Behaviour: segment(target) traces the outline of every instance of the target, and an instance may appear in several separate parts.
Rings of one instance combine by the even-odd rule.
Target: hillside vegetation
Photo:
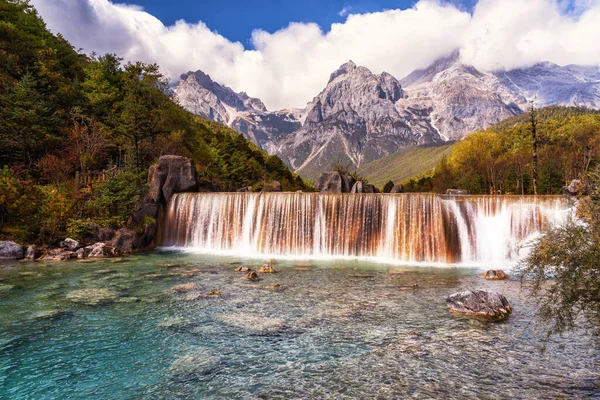
[[[0,0],[0,235],[5,230],[10,236],[29,242],[53,243],[66,235],[77,236],[77,229],[90,220],[115,227],[123,226],[145,188],[146,170],[160,156],[166,154],[184,155],[193,159],[200,179],[210,181],[216,190],[233,190],[274,180],[281,181],[284,190],[310,189],[309,185],[287,168],[277,156],[270,156],[229,128],[188,113],[173,102],[167,81],[156,64],[134,63],[125,64],[114,54],[88,56],[79,53],[61,36],[50,33],[33,7],[23,0]]]
[[[532,163],[533,139],[528,115],[521,115],[502,122],[490,129],[472,134],[453,146],[450,155],[444,157],[436,167],[434,172],[416,177],[405,183],[412,191],[434,191],[443,193],[449,188],[467,189],[474,194],[533,194]],[[538,194],[560,194],[562,188],[573,179],[585,179],[589,171],[600,162],[600,115],[597,111],[571,107],[550,107],[536,111],[538,143]]]
[[[428,173],[432,174],[435,167],[440,163],[444,156],[449,156],[452,151],[453,143],[448,145],[429,147],[411,147],[369,163],[359,169],[358,173],[365,178],[371,183],[379,187],[383,187],[389,180],[398,183],[406,181],[413,177]]]

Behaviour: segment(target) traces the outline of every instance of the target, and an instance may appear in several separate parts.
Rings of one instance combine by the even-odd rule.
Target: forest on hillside
[[[61,35],[51,33],[28,0],[0,0],[0,234],[27,242],[54,243],[67,235],[78,237],[89,220],[115,228],[123,226],[146,187],[147,170],[161,155],[172,154],[190,157],[194,162],[200,179],[210,182],[216,190],[233,190],[248,186],[257,187],[273,180],[280,181],[284,190],[310,189],[310,185],[288,169],[277,156],[270,156],[231,129],[186,112],[172,101],[168,83],[157,65],[138,62],[125,64],[117,55],[86,55],[76,51]]]
[[[448,188],[465,189],[474,194],[533,194],[533,142],[530,114],[524,114],[504,121],[486,130],[474,133],[454,145],[449,156],[442,159],[433,172],[428,172],[404,182],[407,191],[434,191],[443,194]],[[597,111],[574,107],[562,107],[552,106],[535,111],[538,154],[538,194],[560,194],[563,187],[572,180],[585,178],[590,170],[600,162],[600,115]]]

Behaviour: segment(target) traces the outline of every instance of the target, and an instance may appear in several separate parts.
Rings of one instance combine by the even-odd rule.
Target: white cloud
[[[316,24],[294,23],[272,34],[258,29],[251,36],[252,48],[246,49],[240,42],[233,42],[214,32],[202,22],[192,24],[181,21],[167,27],[156,18],[134,5],[117,5],[105,0],[32,0],[51,30],[62,33],[74,46],[99,53],[114,52],[126,59],[160,63],[166,75],[175,81],[182,72],[201,69],[219,82],[262,99],[268,108],[301,107],[323,89],[331,72],[349,59],[376,72],[387,71],[400,79],[416,68],[424,67],[460,47],[463,60],[482,69],[521,67],[543,60],[559,63],[600,64],[600,0],[571,0],[570,6],[563,0],[479,0],[472,15],[443,0],[420,0],[411,9],[349,15],[344,23],[333,24],[326,33]]]

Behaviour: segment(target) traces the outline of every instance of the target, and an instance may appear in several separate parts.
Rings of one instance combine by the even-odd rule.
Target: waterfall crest
[[[371,194],[257,193],[184,193],[173,196],[165,216],[163,246],[183,247],[218,253],[223,252],[250,255],[286,256],[302,258],[336,257],[367,258],[410,263],[479,264],[517,261],[520,246],[528,239],[567,217],[572,207],[570,200],[562,196],[441,196],[433,194],[405,194],[393,195]]]

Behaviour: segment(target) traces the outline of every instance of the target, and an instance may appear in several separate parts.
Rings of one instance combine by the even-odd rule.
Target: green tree
[[[54,113],[49,105],[37,89],[35,80],[31,74],[26,74],[0,101],[0,151],[0,161],[6,163],[20,163],[28,168],[32,167],[35,162],[47,149],[55,147],[61,140],[55,130],[57,121]]]
[[[565,224],[551,229],[537,241],[531,253],[518,271],[522,277],[522,282],[530,291],[530,295],[539,305],[537,316],[539,321],[546,329],[548,335],[564,333],[577,327],[585,328],[598,339],[600,335],[600,175],[598,171],[590,174],[590,196],[582,198],[578,211],[581,220],[570,220]]]
[[[125,142],[132,147],[137,169],[141,169],[147,165],[143,158],[144,146],[152,142],[159,134],[167,132],[162,123],[163,111],[169,105],[170,99],[165,93],[168,87],[168,83],[160,72],[157,64],[146,64],[138,62],[134,64],[128,64],[125,68],[123,76],[123,99],[120,105],[120,111],[118,123],[118,130]]]

